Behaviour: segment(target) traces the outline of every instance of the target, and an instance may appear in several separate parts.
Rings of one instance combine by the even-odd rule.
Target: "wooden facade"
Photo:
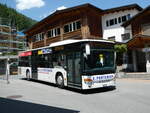
[[[37,48],[49,45],[51,43],[63,40],[70,39],[98,39],[102,38],[102,33],[101,16],[101,12],[103,12],[104,11],[100,9],[95,7],[95,6],[89,4],[85,4],[83,5],[74,7],[58,11],[57,11],[51,15],[34,25],[34,26],[26,31],[25,32],[29,46],[30,50],[31,49]],[[77,29],[70,32],[65,33],[64,30],[64,26],[67,24],[76,21],[80,21],[81,25],[80,29]],[[60,28],[60,33],[58,36],[50,37],[47,36],[48,31],[58,27]],[[39,33],[43,33],[44,34],[44,38],[43,39],[39,41],[35,41],[34,37],[33,36]]]

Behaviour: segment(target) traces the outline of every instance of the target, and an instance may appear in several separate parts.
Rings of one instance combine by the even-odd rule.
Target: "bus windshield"
[[[91,50],[91,54],[86,56],[85,58],[84,56],[84,72],[92,72],[96,71],[94,72],[100,71],[111,70],[115,70],[114,54],[114,51],[109,51],[95,50]]]

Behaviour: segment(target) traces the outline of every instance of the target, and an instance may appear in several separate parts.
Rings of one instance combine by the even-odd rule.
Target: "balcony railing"
[[[63,39],[73,39],[71,38],[76,39],[77,39],[81,37],[81,29],[78,29],[78,30],[70,32],[63,34]]]
[[[33,48],[37,48],[45,46],[44,45],[44,40],[39,41],[33,43]]]
[[[46,45],[50,45],[48,44],[53,43],[61,40],[61,37],[59,36],[55,37],[49,38],[46,39]]]

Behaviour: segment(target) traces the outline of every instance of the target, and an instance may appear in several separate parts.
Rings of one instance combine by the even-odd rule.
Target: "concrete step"
[[[130,73],[121,72],[117,73],[117,78],[131,78],[144,79],[150,79],[150,74],[142,72],[136,73]]]

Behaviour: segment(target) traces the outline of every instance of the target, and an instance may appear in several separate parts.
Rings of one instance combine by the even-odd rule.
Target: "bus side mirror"
[[[86,55],[90,55],[90,46],[91,45],[87,44],[85,46],[85,51]]]

